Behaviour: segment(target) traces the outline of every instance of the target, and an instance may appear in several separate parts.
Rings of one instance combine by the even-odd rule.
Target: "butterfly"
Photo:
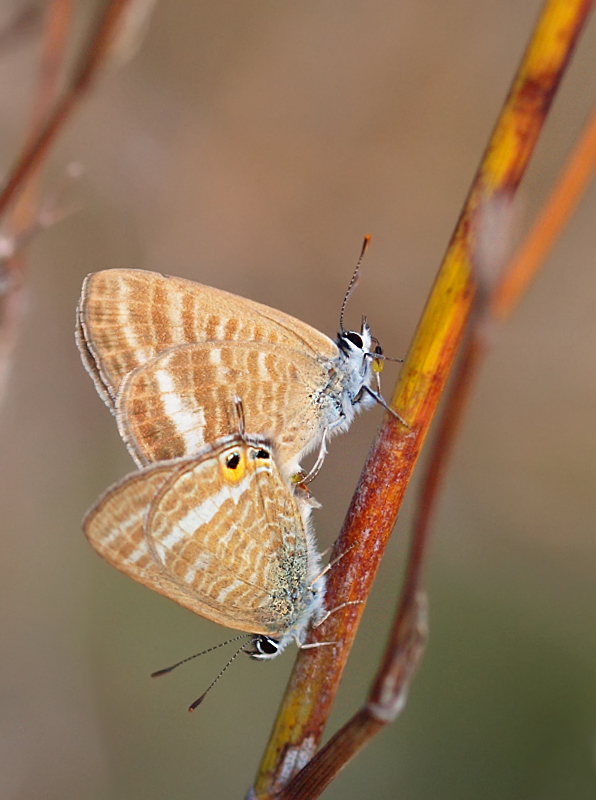
[[[313,475],[323,462],[328,435],[347,430],[357,412],[377,402],[388,406],[371,384],[382,368],[383,353],[364,318],[359,332],[343,329],[343,310],[357,275],[357,268],[342,307],[339,332],[335,341],[303,322],[280,311],[224,291],[179,278],[141,270],[115,269],[91,274],[85,279],[77,312],[77,342],[84,364],[94,381],[98,392],[115,416],[119,430],[137,466],[192,455],[207,444],[233,432],[227,411],[234,396],[242,398],[247,430],[256,431],[275,443],[278,462],[285,474],[300,473],[300,459],[316,448],[320,449]]]
[[[260,660],[274,657],[294,640],[301,646],[308,624],[320,622],[324,616],[325,577],[309,522],[310,509],[317,504],[303,487],[292,484],[279,468],[275,449],[265,437],[244,434],[243,423],[237,433],[222,437],[190,457],[158,463],[133,472],[107,490],[87,514],[82,525],[90,544],[105,560],[130,577],[211,621],[252,634],[250,655]]]

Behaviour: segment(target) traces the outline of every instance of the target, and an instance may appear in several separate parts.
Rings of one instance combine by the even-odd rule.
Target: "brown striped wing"
[[[134,473],[108,492],[89,513],[84,523],[85,532],[94,548],[107,560],[124,573],[206,618],[228,627],[253,633],[279,634],[292,624],[293,607],[288,600],[292,591],[304,590],[308,568],[306,535],[302,516],[292,491],[282,478],[272,458],[260,461],[242,440],[231,443],[227,436],[225,446],[211,448],[199,457],[180,461],[170,466],[159,465]],[[226,465],[230,456],[240,453],[242,458],[231,479]]]
[[[321,434],[320,412],[316,396],[329,377],[324,365],[310,355],[281,345],[242,342],[194,344],[173,348],[131,373],[123,380],[117,400],[117,416],[120,432],[135,460],[140,464],[191,455],[208,443],[237,430],[238,422],[234,409],[234,396],[242,398],[247,431],[257,431],[276,442],[278,459],[282,465],[294,458]]]
[[[91,274],[85,280],[77,313],[77,342],[85,365],[93,378],[99,393],[109,406],[113,407],[121,382],[126,375],[164,351],[178,345],[207,342],[262,342],[281,345],[324,358],[333,358],[337,353],[336,345],[326,336],[310,326],[280,311],[220,290],[182,279],[146,271],[113,269]]]
[[[91,545],[106,561],[128,576],[197,613],[201,613],[199,604],[185,587],[178,586],[155,559],[149,548],[144,533],[144,526],[151,502],[164,482],[177,468],[159,466],[140,472],[133,473],[108,490],[88,513],[83,522],[83,529]]]

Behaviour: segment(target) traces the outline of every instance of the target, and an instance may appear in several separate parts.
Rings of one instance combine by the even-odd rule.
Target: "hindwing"
[[[140,465],[156,461],[191,455],[208,443],[233,432],[238,426],[234,411],[234,397],[242,397],[246,430],[259,432],[276,443],[279,462],[283,465],[294,459],[320,436],[322,405],[321,388],[329,378],[323,365],[313,356],[280,345],[225,342],[179,346],[165,352],[127,375],[122,382],[116,403],[116,415],[120,432],[136,462]]]
[[[263,440],[255,438],[250,446],[241,438],[228,437],[193,458],[157,465],[135,472],[107,491],[84,520],[84,531],[96,551],[122,572],[206,618],[231,628],[274,636],[286,634],[307,605],[308,577],[314,566],[310,565],[306,530],[307,504],[299,503],[293,490],[283,479]]]

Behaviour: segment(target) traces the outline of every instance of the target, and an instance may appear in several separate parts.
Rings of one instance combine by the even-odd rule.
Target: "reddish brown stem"
[[[395,620],[381,668],[373,684],[367,702],[330,740],[295,777],[290,783],[275,796],[276,800],[315,800],[336,776],[386,725],[394,721],[404,708],[410,681],[422,656],[426,642],[428,629],[426,597],[419,593],[411,602],[407,612]]]
[[[596,109],[561,175],[553,192],[526,239],[505,271],[497,288],[492,294],[483,298],[482,307],[478,307],[450,387],[422,484],[422,489],[414,517],[413,533],[406,571],[406,576],[387,649],[369,699],[370,704],[387,695],[389,682],[389,696],[399,700],[399,690],[407,684],[405,670],[398,672],[394,680],[390,679],[400,661],[409,666],[408,679],[412,676],[419,659],[409,659],[410,640],[400,634],[412,612],[419,591],[431,524],[441,486],[477,373],[483,361],[487,347],[486,327],[491,324],[490,316],[503,320],[512,310],[526,290],[577,204],[590,179],[596,160]],[[382,722],[372,717],[368,704],[354,716],[307,765],[275,799],[300,798],[316,798],[333,779],[383,727]]]
[[[473,216],[479,203],[504,192],[513,195],[524,172],[553,97],[591,4],[550,0],[546,4],[483,159],[411,347],[392,404],[409,423],[410,429],[404,429],[393,419],[386,419],[368,458],[332,558],[340,553],[348,553],[330,572],[327,603],[330,608],[350,600],[366,600],[400,506],[409,479],[456,354],[475,290],[470,277],[471,232]],[[273,797],[316,752],[363,609],[363,605],[348,607],[330,617],[316,632],[311,640],[339,642],[335,646],[300,652],[269,743],[254,790],[258,797]]]
[[[491,317],[503,320],[509,315],[530,284],[587,186],[596,162],[596,112],[595,108],[552,193],[525,240],[505,270],[495,292],[482,298],[482,307],[478,306],[449,390],[422,482],[422,488],[414,517],[413,531],[404,584],[386,651],[368,703],[387,693],[387,683],[396,663],[402,661],[411,666],[410,678],[418,661],[408,659],[409,639],[400,634],[407,622],[419,592],[431,525],[440,489],[477,374],[483,362],[488,343],[485,333]],[[372,716],[367,705],[345,725],[280,794],[277,798],[315,798],[385,725]],[[399,697],[399,688],[407,685],[402,672],[393,685],[393,697]]]
[[[476,376],[483,362],[488,345],[486,332],[492,321],[504,321],[525,293],[572,213],[591,178],[596,160],[596,111],[595,107],[554,188],[526,238],[502,273],[500,280],[491,295],[483,298],[482,306],[477,309],[446,400],[423,479],[421,495],[414,514],[413,537],[401,603],[407,606],[408,599],[419,589],[421,569],[427,546],[429,531],[443,477],[446,471],[458,430],[465,411]]]
[[[426,604],[420,591],[420,587],[430,531],[430,524],[437,500],[440,487],[467,402],[476,370],[480,362],[483,349],[481,336],[470,336],[466,341],[453,380],[426,471],[417,508],[403,586],[385,652],[366,704],[309,762],[282,791],[275,795],[276,800],[315,800],[334,778],[380,731],[384,726],[394,720],[405,702],[408,687],[422,656],[427,633]]]

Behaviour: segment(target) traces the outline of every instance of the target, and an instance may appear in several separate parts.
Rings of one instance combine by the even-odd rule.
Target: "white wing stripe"
[[[193,453],[205,445],[203,433],[205,426],[205,416],[202,408],[197,409],[195,413],[189,413],[182,401],[180,395],[174,386],[172,378],[166,369],[156,370],[155,377],[159,387],[159,392],[163,405],[163,412],[172,422],[176,431],[184,440],[186,447],[186,453]]]
[[[176,523],[168,535],[155,544],[160,552],[170,549],[186,538],[193,536],[197,529],[203,526],[208,525],[219,511],[223,503],[231,497],[235,505],[248,488],[251,478],[245,478],[234,486],[225,486],[214,495],[192,509]]]

